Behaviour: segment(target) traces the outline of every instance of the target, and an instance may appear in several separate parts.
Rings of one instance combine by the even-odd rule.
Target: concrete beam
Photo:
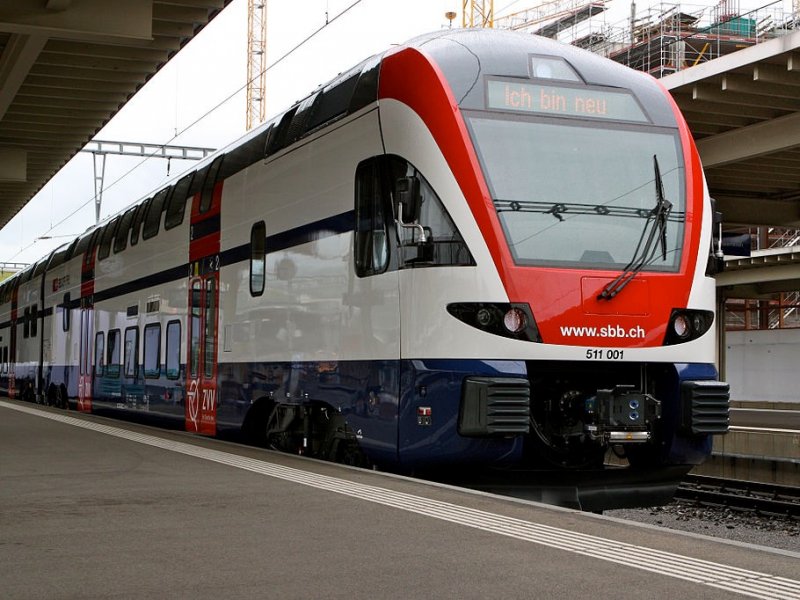
[[[716,287],[721,288],[727,288],[733,286],[763,286],[766,293],[768,282],[784,282],[786,286],[779,286],[775,285],[769,286],[770,293],[774,293],[782,287],[786,287],[783,291],[791,291],[800,279],[800,263],[788,263],[779,265],[769,265],[757,268],[751,268],[740,270],[727,270],[715,275]]]
[[[27,182],[27,151],[17,148],[6,148],[0,147],[0,181],[7,182]]]
[[[709,79],[709,78],[764,61],[768,61],[778,55],[784,53],[788,53],[800,48],[800,30],[768,41],[697,65],[667,76],[660,80],[668,90],[673,90]]]
[[[734,162],[800,146],[800,112],[783,116],[770,121],[759,123],[746,127],[729,131],[715,136],[698,140],[697,145],[703,164],[707,168]]]
[[[68,2],[53,2],[43,5],[39,3],[23,2],[5,2],[0,5],[0,31],[24,34],[35,34],[62,39],[76,39],[110,43],[124,39],[150,40],[152,34],[153,0],[127,0],[123,2],[109,2],[105,0],[72,0]]]
[[[785,252],[768,251],[748,258],[736,258],[725,262],[725,270],[714,277],[718,288],[727,288],[741,286],[761,294],[772,294],[782,291],[789,291],[796,290],[800,279],[800,254],[791,251]]]
[[[41,52],[47,40],[44,35],[32,35],[14,34],[9,37],[8,43],[0,56],[0,120],[2,119],[34,63]]]
[[[757,196],[747,197],[729,196],[715,193],[713,187],[710,192],[717,202],[717,208],[723,215],[724,223],[751,226],[800,227],[800,206],[795,202],[771,200]]]
[[[729,298],[761,300],[777,300],[781,293],[787,293],[797,291],[800,287],[800,280],[796,279],[788,279],[784,280],[749,284],[731,285],[723,287],[718,286],[718,296],[723,296]]]

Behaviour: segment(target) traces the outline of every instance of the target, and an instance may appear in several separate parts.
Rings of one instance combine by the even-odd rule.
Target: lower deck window
[[[167,324],[166,335],[166,349],[165,351],[166,375],[168,379],[178,379],[180,375],[180,361],[181,339],[181,326],[180,321],[172,321]]]
[[[128,378],[136,378],[138,369],[138,345],[139,331],[138,327],[130,327],[125,330],[124,351],[124,375]]]
[[[158,378],[160,375],[160,351],[161,325],[157,323],[145,326],[144,331],[143,362],[145,378]]]

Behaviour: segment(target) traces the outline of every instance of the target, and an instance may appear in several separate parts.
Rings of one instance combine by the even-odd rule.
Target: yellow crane
[[[248,28],[247,51],[246,126],[247,131],[264,121],[266,105],[265,99],[266,65],[266,36],[267,14],[266,0],[248,0]]]
[[[494,0],[463,0],[462,25],[465,28],[479,27],[490,28],[494,27]]]
[[[494,0],[463,0],[463,27],[488,27],[502,29],[520,30],[538,26],[537,33],[550,37],[555,37],[561,26],[574,24],[606,10],[606,0],[549,0],[541,2],[536,6],[498,17],[494,15]],[[800,0],[792,0],[799,3]]]

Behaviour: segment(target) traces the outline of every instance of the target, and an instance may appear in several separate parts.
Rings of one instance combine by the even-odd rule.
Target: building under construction
[[[493,20],[496,28],[519,29],[576,45],[607,57],[631,67],[660,77],[717,57],[722,56],[783,34],[795,28],[795,19],[792,12],[785,12],[780,1],[746,13],[740,13],[738,0],[722,0],[714,6],[692,6],[675,3],[653,4],[638,12],[635,3],[631,3],[630,18],[616,24],[607,24],[607,17],[610,0],[557,0]]]

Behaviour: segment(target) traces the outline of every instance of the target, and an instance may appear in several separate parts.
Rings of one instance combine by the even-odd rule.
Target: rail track
[[[737,480],[731,480],[690,474],[680,485],[676,493],[676,499],[694,501],[707,506],[722,506],[737,510],[787,516],[800,520],[800,487],[795,487]]]

